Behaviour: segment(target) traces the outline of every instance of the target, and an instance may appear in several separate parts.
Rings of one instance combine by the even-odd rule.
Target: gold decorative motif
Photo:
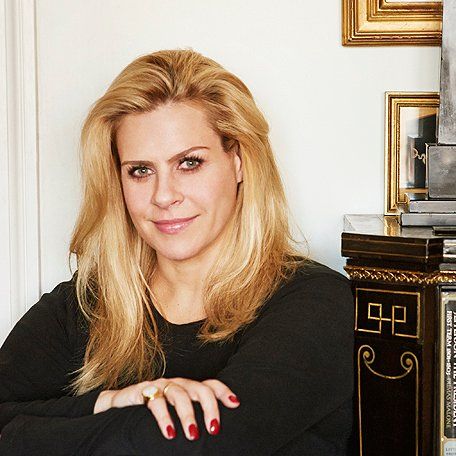
[[[362,354],[362,357],[365,365],[373,374],[381,378],[392,380],[397,380],[403,378],[409,374],[413,368],[413,361],[412,356],[416,361],[416,358],[414,354],[410,352],[404,352],[401,356],[400,361],[404,371],[402,374],[395,376],[381,374],[373,369],[371,366],[375,360],[375,353],[373,349],[369,346],[366,345],[362,347],[367,347],[371,350],[366,349]]]
[[[399,380],[410,374],[415,366],[416,377],[415,378],[415,455],[418,456],[419,452],[418,431],[419,433],[419,364],[416,355],[411,352],[403,352],[400,358],[400,362],[404,372],[396,376],[383,374],[373,369],[372,365],[375,359],[375,353],[373,348],[368,345],[362,345],[358,350],[357,363],[358,361],[358,408],[359,442],[360,456],[363,456],[363,434],[362,430],[363,426],[362,417],[362,405],[361,382],[361,359],[369,371],[377,377],[392,381]]]
[[[396,335],[395,330],[395,323],[406,323],[406,307],[402,306],[392,306],[392,313],[391,317],[387,317],[383,316],[383,303],[374,303],[368,302],[368,319],[378,321],[378,330],[374,331],[380,334],[382,333],[382,324],[384,321],[391,322],[392,327],[391,330],[392,335]],[[396,317],[396,310],[402,309],[402,318],[400,319]],[[378,308],[379,312],[377,316],[373,316],[371,313],[373,308]],[[371,331],[369,332],[375,332]]]
[[[422,285],[433,285],[447,283],[451,283],[456,281],[456,271],[438,271],[429,273],[416,271],[412,271],[369,267],[351,266],[346,265],[344,268],[351,280],[375,281],[379,281],[391,283],[400,283]]]
[[[425,2],[389,2],[385,0],[343,0],[342,7],[342,22],[343,34],[342,41],[344,46],[381,45],[433,45],[437,46],[441,44],[442,3],[433,1]]]
[[[391,336],[419,339],[421,310],[420,301],[420,293],[416,292],[389,290],[385,290],[374,288],[363,288],[357,287],[355,293],[355,331],[378,334],[382,334],[382,322],[391,322]],[[413,297],[417,300],[409,302],[411,305],[408,312],[412,311],[412,322],[414,313],[416,317],[416,324],[413,325],[414,329],[412,333],[399,332],[396,325],[399,324],[407,324],[407,306],[403,305],[388,304],[387,302],[380,303],[372,302],[367,302],[367,320],[377,321],[378,325],[376,329],[361,327],[359,323],[360,306],[367,301],[360,299],[360,292],[374,293],[388,295],[400,295],[408,297]],[[384,306],[390,309],[390,316],[385,316]],[[376,314],[374,308],[378,311]],[[364,319],[366,317],[364,312]]]

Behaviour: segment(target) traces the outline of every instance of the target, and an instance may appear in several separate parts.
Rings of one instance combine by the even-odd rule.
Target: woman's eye
[[[148,172],[147,174],[148,168],[146,167],[143,166],[139,167],[133,167],[129,169],[128,174],[134,178],[137,179],[141,179],[148,176]]]
[[[193,160],[185,160],[184,163],[187,163],[186,168],[193,168],[197,167],[199,163],[197,161]]]
[[[186,171],[190,171],[195,170],[200,167],[200,166],[204,161],[202,158],[198,157],[185,157],[180,161],[180,165],[184,165],[183,170]]]
[[[179,162],[179,169],[185,172],[189,172],[196,171],[201,165],[205,160],[199,157],[183,157]],[[151,169],[146,166],[134,166],[128,169],[128,173],[133,179],[138,180],[145,179],[150,175],[154,173]]]

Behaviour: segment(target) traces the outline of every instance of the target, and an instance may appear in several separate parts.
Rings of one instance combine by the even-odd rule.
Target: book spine
[[[439,340],[440,362],[440,376],[439,380],[440,386],[439,417],[439,430],[440,456],[456,456],[456,289],[442,289],[440,292],[440,329]]]

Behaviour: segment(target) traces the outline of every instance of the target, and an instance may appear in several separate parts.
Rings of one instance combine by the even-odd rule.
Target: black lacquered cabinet
[[[370,215],[346,215],[342,237],[342,255],[347,258],[345,269],[351,280],[355,306],[355,402],[357,438],[359,454],[367,456],[401,455],[440,455],[440,420],[445,419],[440,411],[441,388],[442,384],[440,380],[441,349],[439,339],[441,333],[440,316],[442,290],[456,289],[456,257],[454,249],[454,240],[434,235],[432,228],[402,228],[394,216]]]

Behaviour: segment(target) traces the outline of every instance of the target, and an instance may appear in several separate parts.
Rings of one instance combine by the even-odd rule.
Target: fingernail
[[[168,425],[166,429],[167,433],[169,438],[175,438],[176,434],[176,432],[173,426],[169,425]]]
[[[189,433],[192,441],[193,440],[197,440],[199,437],[199,431],[196,425],[195,424],[191,424],[189,427]]]
[[[234,395],[230,395],[229,397],[229,401],[230,400],[235,403],[239,403],[239,402],[238,398]]]
[[[217,419],[213,419],[210,424],[210,433],[213,435],[215,435],[219,433],[220,427],[219,423]]]

